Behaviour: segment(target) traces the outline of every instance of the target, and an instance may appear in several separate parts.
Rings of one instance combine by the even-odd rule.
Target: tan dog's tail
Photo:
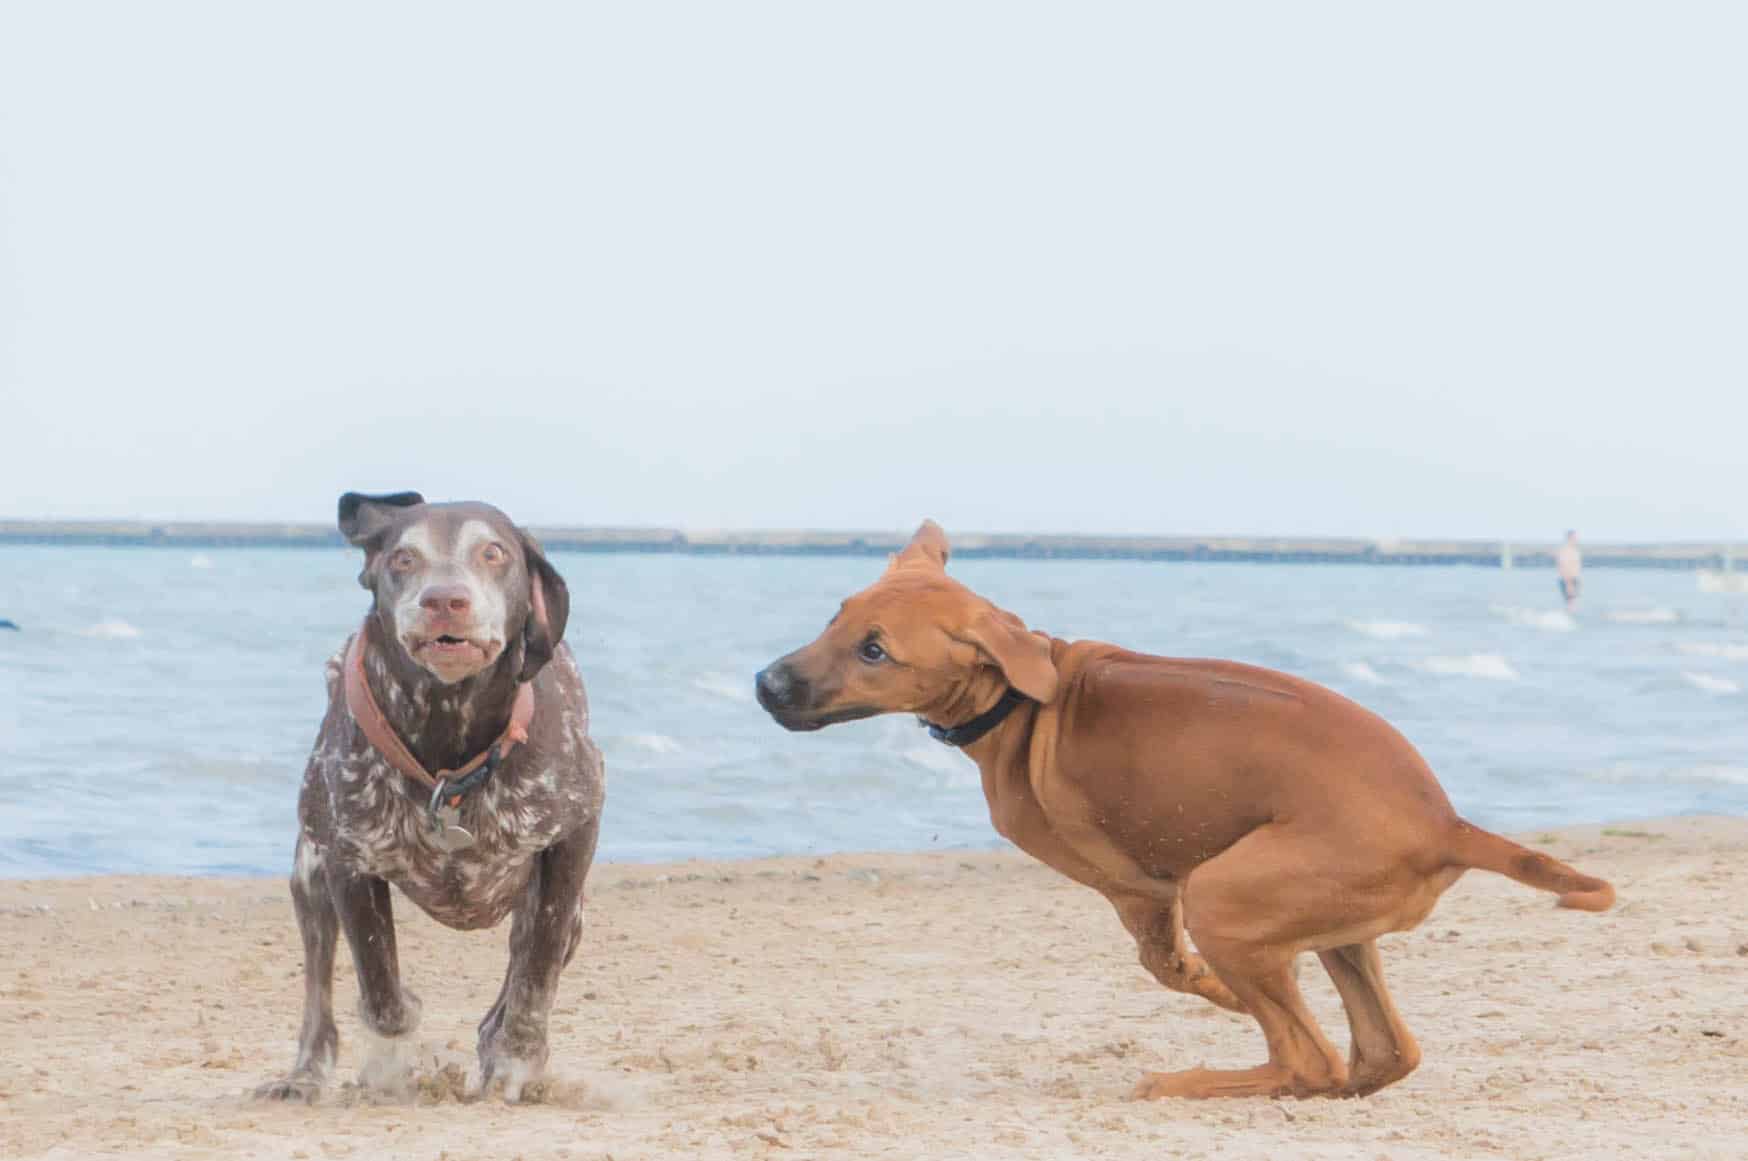
[[[1463,821],[1458,821],[1450,859],[1455,864],[1502,874],[1526,885],[1559,894],[1558,906],[1589,911],[1606,911],[1615,901],[1614,887],[1607,881],[1584,874],[1553,858]]]

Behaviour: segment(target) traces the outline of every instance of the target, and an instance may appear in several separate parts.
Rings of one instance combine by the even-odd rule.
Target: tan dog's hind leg
[[[1269,1063],[1256,1068],[1230,1071],[1199,1069],[1145,1076],[1135,1094],[1142,1097],[1210,1097],[1267,1095],[1336,1095],[1348,1090],[1349,1070],[1303,1003],[1292,972],[1294,957],[1303,949],[1361,943],[1391,928],[1403,895],[1363,857],[1332,861],[1321,836],[1302,837],[1273,823],[1255,831],[1190,873],[1183,886],[1184,923],[1207,962],[1260,1024],[1268,1045]],[[1367,1063],[1364,1083],[1377,1087],[1401,1022],[1370,985],[1382,981],[1362,955],[1350,962],[1344,954],[1336,979],[1355,1022],[1359,1058]]]
[[[1348,1016],[1352,1040],[1346,1095],[1367,1095],[1413,1072],[1422,1058],[1417,1044],[1397,1012],[1385,986],[1378,951],[1372,940],[1318,952],[1320,958],[1339,992]]]
[[[1191,950],[1183,923],[1181,902],[1176,898],[1163,902],[1156,898],[1113,894],[1108,896],[1125,926],[1137,941],[1141,964],[1161,983],[1172,990],[1202,997],[1223,1008],[1241,1013],[1248,1011],[1227,986],[1219,979],[1201,956]]]

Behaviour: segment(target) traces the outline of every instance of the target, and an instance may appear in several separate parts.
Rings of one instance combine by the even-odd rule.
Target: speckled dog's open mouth
[[[408,643],[408,652],[421,663],[449,668],[464,665],[482,666],[491,662],[501,650],[501,644],[491,641],[481,641],[456,634],[445,633],[427,637],[412,637]]]

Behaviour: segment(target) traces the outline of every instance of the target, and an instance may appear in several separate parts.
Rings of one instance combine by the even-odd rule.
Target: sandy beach
[[[553,1019],[550,1078],[540,1103],[515,1107],[461,1098],[475,1023],[497,990],[506,932],[451,933],[397,898],[403,970],[424,1001],[423,1064],[415,1100],[382,1104],[349,1087],[357,1046],[350,967],[340,966],[341,1084],[316,1108],[259,1105],[244,1093],[290,1063],[300,1004],[298,941],[282,881],[133,877],[0,882],[0,1157],[315,1158],[1021,1157],[1426,1158],[1745,1157],[1748,1136],[1748,820],[1714,817],[1518,835],[1617,883],[1621,904],[1604,916],[1555,911],[1548,897],[1479,871],[1459,882],[1423,927],[1383,941],[1394,996],[1427,1055],[1419,1072],[1375,1097],[1357,1101],[1132,1102],[1126,1095],[1143,1069],[1257,1064],[1263,1045],[1252,1022],[1160,988],[1136,963],[1131,944],[1102,899],[1017,854],[955,852],[596,867],[585,947],[566,976]],[[1345,1045],[1346,1028],[1325,975],[1307,959],[1301,981],[1332,1038]]]

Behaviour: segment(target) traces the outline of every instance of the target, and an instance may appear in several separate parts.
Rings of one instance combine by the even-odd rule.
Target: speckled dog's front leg
[[[542,1077],[548,1054],[548,1020],[560,975],[579,946],[583,922],[584,886],[596,846],[599,820],[591,820],[581,831],[542,852],[513,914],[508,969],[498,998],[479,1026],[479,1092],[484,1095],[500,1084],[506,1101],[521,1101],[526,1089]]]
[[[298,838],[290,891],[303,942],[305,995],[304,1011],[295,1064],[291,1072],[254,1090],[258,1099],[313,1103],[319,1098],[333,1071],[338,1041],[332,1006],[332,975],[338,932],[337,918],[323,871],[324,850],[306,834]]]
[[[379,1091],[398,1093],[406,1089],[417,1050],[414,1040],[422,1010],[417,996],[401,985],[389,885],[385,880],[340,866],[329,866],[328,879],[337,913],[351,950],[360,991],[359,1010],[367,1047],[359,1074],[360,1084]]]

